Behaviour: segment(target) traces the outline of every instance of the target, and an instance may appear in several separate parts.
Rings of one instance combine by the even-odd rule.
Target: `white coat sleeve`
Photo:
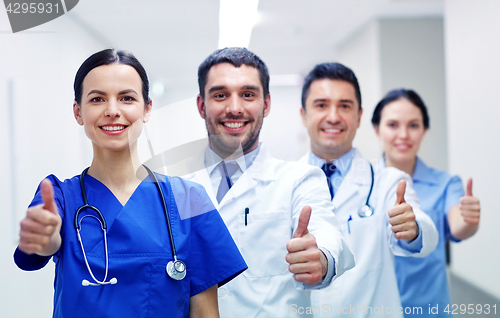
[[[413,186],[411,177],[406,173],[394,168],[390,167],[384,169],[383,175],[387,178],[386,189],[387,196],[385,202],[385,212],[393,207],[396,200],[396,192],[397,186],[400,180],[405,180],[407,184],[405,194],[405,201],[412,206],[419,229],[419,234],[417,238],[410,243],[405,241],[396,239],[391,229],[391,225],[388,222],[389,242],[394,255],[401,256],[424,257],[428,256],[436,247],[438,243],[439,235],[432,219],[421,210],[418,198]],[[417,250],[414,249],[415,245],[419,247]]]
[[[334,277],[330,280],[325,280],[324,284],[316,284],[312,286],[294,281],[297,289],[320,289],[328,286],[334,280],[348,270],[354,267],[354,257],[347,245],[341,232],[340,227],[333,211],[334,207],[331,201],[325,175],[319,168],[296,162],[292,164],[293,173],[298,176],[295,180],[294,190],[292,196],[293,222],[294,230],[297,226],[299,217],[303,207],[307,205],[311,206],[312,212],[308,229],[315,237],[318,247],[324,251],[328,251],[334,260],[335,268]]]

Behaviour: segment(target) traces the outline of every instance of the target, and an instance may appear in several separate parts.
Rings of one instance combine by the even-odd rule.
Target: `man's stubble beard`
[[[241,155],[240,151],[237,150],[242,148],[243,154],[248,153],[253,145],[258,141],[263,122],[264,114],[264,106],[261,118],[257,118],[258,124],[247,136],[248,138],[244,139],[242,144],[238,137],[229,135],[218,135],[211,132],[211,130],[215,132],[215,127],[210,120],[207,120],[206,109],[204,111],[205,122],[208,135],[211,147],[218,155],[225,159],[232,156],[235,158]],[[231,119],[239,119],[241,118],[235,117]]]

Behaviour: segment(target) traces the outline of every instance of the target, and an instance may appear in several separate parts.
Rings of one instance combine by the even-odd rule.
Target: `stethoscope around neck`
[[[371,184],[369,192],[365,205],[361,207],[358,211],[358,214],[361,218],[370,217],[374,212],[373,208],[369,205],[369,201],[371,196],[374,184],[374,172],[372,164],[370,162],[371,176]]]
[[[80,244],[82,250],[85,263],[90,275],[94,281],[93,283],[85,279],[82,280],[82,286],[98,286],[112,284],[112,285],[117,283],[117,279],[113,277],[107,282],[108,270],[108,259],[107,236],[107,225],[104,217],[97,207],[88,204],[84,182],[84,178],[89,168],[86,168],[82,173],[80,177],[80,185],[84,204],[76,210],[74,221],[74,226],[77,233],[77,238]],[[85,217],[91,217],[95,219],[100,223],[104,238],[105,260],[105,274],[103,280],[99,281],[94,275],[87,259],[80,232],[82,227],[81,222]],[[171,244],[172,253],[174,260],[169,262],[166,267],[166,272],[172,279],[181,280],[186,276],[186,266],[184,262],[177,259],[177,255],[174,242],[173,234],[169,217],[167,206],[163,192],[155,175],[149,168],[143,165],[147,172],[153,179],[161,198],[166,219],[167,227]],[[89,209],[95,212],[97,216],[90,214],[85,215],[79,219],[80,214],[84,209]]]

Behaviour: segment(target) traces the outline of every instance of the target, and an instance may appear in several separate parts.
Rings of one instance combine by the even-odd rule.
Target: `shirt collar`
[[[355,148],[351,148],[350,150],[340,157],[334,160],[333,159],[333,163],[336,167],[336,169],[341,175],[343,177],[349,172],[353,159],[355,155]],[[327,162],[323,159],[314,154],[312,151],[309,151],[309,156],[308,163],[311,165],[316,166],[320,168]]]
[[[413,180],[417,180],[423,182],[434,184],[437,183],[436,177],[433,174],[431,169],[417,156],[416,161],[415,169],[412,178]]]
[[[414,171],[412,176],[411,176],[413,181],[418,181],[433,184],[437,183],[435,177],[432,172],[432,168],[431,170],[417,155],[416,160],[416,162]],[[381,160],[379,164],[379,168],[384,168],[386,167],[385,162],[385,155],[383,155]]]
[[[253,150],[246,154],[235,159],[229,160],[225,160],[225,162],[236,162],[243,173],[251,166],[258,154],[262,143],[259,143],[256,149]],[[208,146],[205,152],[205,166],[209,175],[211,175],[214,170],[223,159],[215,152]]]

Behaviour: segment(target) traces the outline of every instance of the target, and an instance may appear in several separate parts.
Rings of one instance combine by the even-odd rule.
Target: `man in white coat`
[[[300,161],[322,168],[326,175],[332,201],[336,207],[335,213],[340,223],[342,231],[356,260],[356,267],[346,273],[330,286],[320,291],[314,291],[312,297],[317,317],[339,314],[343,317],[403,317],[404,310],[414,310],[401,307],[394,267],[394,255],[424,257],[434,250],[438,241],[438,234],[432,220],[420,210],[417,196],[411,185],[411,177],[405,173],[394,168],[387,168],[379,170],[361,155],[360,151],[351,146],[362,115],[361,96],[358,82],[352,70],[338,63],[324,63],[316,66],[306,78],[303,86],[301,115],[304,126],[307,127],[311,142],[311,149]],[[428,313],[428,308],[421,308],[424,314]]]
[[[199,67],[198,74],[200,93],[197,99],[199,114],[205,120],[209,138],[209,147],[200,150],[200,156],[192,160],[191,165],[205,168],[183,177],[203,185],[217,208],[248,265],[248,270],[218,290],[220,317],[286,317],[310,314],[310,291],[328,286],[335,279],[354,266],[354,260],[344,241],[330,201],[325,177],[321,169],[297,162],[288,163],[271,157],[264,144],[259,143],[259,135],[263,120],[270,112],[269,76],[267,68],[260,58],[245,48],[227,48],[213,52]]]

